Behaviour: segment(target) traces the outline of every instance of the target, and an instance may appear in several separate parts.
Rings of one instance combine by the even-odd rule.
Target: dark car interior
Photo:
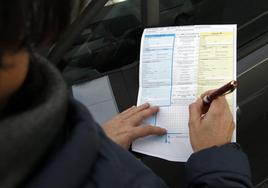
[[[239,84],[237,95],[237,141],[248,155],[252,171],[252,179],[255,186],[268,177],[268,143],[266,139],[268,132],[268,0],[262,0],[180,0],[119,0],[115,1],[101,0],[84,0],[81,12],[72,24],[52,47],[41,52],[49,58],[62,73],[66,81],[70,87],[77,84],[108,76],[114,98],[119,112],[131,106],[136,104],[138,89],[140,39],[144,28],[152,27],[206,24],[237,24],[238,33],[237,58],[237,79]],[[184,163],[177,163],[134,153],[139,158],[159,176],[163,178],[170,187],[185,187]]]

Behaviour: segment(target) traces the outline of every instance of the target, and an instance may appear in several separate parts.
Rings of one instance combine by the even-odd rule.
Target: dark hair
[[[15,51],[21,48],[26,47],[27,42],[31,42],[37,45],[51,41],[57,38],[59,35],[70,22],[71,18],[73,4],[73,0],[1,0],[0,3],[0,54],[4,51],[11,50]]]

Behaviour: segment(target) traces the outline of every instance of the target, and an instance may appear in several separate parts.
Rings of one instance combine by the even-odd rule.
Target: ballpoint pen
[[[204,103],[203,114],[204,114],[208,111],[209,107],[213,100],[220,96],[222,96],[230,93],[234,91],[236,88],[238,84],[237,81],[234,80],[230,82],[219,88],[210,94],[205,96],[204,98],[203,96],[203,105]]]

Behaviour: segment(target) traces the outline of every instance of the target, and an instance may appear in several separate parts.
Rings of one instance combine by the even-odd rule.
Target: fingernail
[[[164,134],[162,135],[167,134],[167,129],[163,128],[158,125],[155,126],[159,129],[160,132],[161,130],[161,134]]]
[[[145,103],[141,106],[148,107],[151,105],[149,103]]]
[[[152,106],[151,108],[155,110],[159,110],[160,108],[157,106]]]
[[[166,134],[167,134],[167,130],[165,129],[163,129],[163,133]]]

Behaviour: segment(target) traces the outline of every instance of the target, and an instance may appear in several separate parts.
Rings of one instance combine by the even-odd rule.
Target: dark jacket
[[[0,156],[1,162],[1,175],[0,187],[6,188],[19,186],[37,188],[79,188],[100,187],[104,188],[113,187],[145,187],[154,188],[167,187],[165,183],[130,153],[114,143],[106,137],[99,125],[93,120],[90,114],[84,106],[76,101],[68,98],[66,87],[59,73],[43,59],[38,57],[31,64],[31,68],[27,78],[24,84],[18,93],[12,97],[7,108],[2,112],[0,132],[1,138],[0,148],[2,152]],[[216,147],[201,151],[192,155],[186,165],[188,177],[188,183],[189,187],[251,187],[250,174],[250,170],[247,158],[241,151],[237,145],[228,144],[222,147]]]

